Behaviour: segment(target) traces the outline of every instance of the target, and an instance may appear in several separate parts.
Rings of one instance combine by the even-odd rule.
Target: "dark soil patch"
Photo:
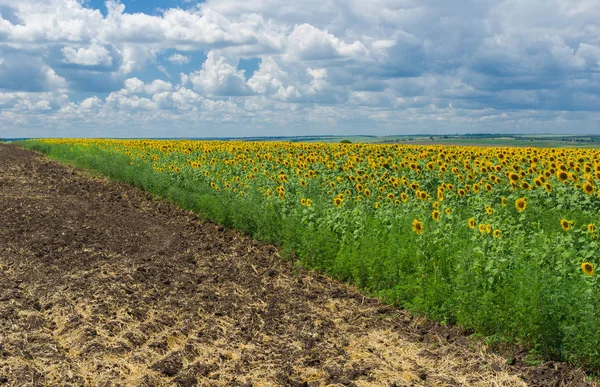
[[[257,243],[239,233],[202,221],[193,215],[126,185],[95,178],[14,146],[0,144],[0,385],[79,385],[284,386],[462,386],[586,385],[584,373],[563,364],[547,363],[532,367],[485,352],[477,342],[455,328],[444,328],[362,296],[354,289],[280,259],[276,247]]]

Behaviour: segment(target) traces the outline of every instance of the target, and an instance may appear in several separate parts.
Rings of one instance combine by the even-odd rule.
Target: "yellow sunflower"
[[[433,220],[438,221],[439,221],[440,217],[440,211],[436,209],[432,211],[431,215],[433,219]]]
[[[417,235],[421,234],[424,228],[422,223],[419,220],[415,219],[414,219],[412,223],[412,227],[414,231]]]
[[[563,218],[560,221],[561,226],[564,231],[569,231],[573,223],[573,222],[567,220]]]
[[[499,238],[501,234],[501,231],[499,229],[495,229],[497,230],[494,230],[493,234],[494,238]]]
[[[521,212],[525,210],[526,208],[526,198],[518,198],[515,202],[515,206],[517,210]]]
[[[468,221],[468,226],[472,229],[474,229],[476,225],[476,222],[474,218],[470,218]]]
[[[581,265],[582,270],[586,275],[591,276],[594,274],[594,265],[592,264],[587,262],[583,262]]]
[[[559,181],[564,183],[564,182],[568,180],[569,176],[567,172],[563,171],[559,171],[558,173],[557,171],[557,177]]]
[[[584,186],[582,187],[584,192],[589,195],[593,194],[595,190],[593,184],[590,182],[588,181],[582,185]]]

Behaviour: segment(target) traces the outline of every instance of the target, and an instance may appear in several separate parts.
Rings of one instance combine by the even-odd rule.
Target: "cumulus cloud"
[[[112,65],[112,58],[109,52],[106,48],[95,43],[88,47],[75,48],[68,46],[62,49],[65,58],[64,62],[69,63],[87,66],[97,66],[101,65],[108,66]]]
[[[168,59],[168,61],[174,64],[180,65],[187,64],[190,62],[190,58],[186,56],[185,56],[178,53],[171,55]]]
[[[244,70],[238,70],[236,63],[229,59],[221,56],[215,55],[213,51],[209,52],[201,70],[197,72],[191,73],[187,79],[193,85],[194,89],[206,95],[215,96],[234,96],[247,95],[250,91],[244,75]]]

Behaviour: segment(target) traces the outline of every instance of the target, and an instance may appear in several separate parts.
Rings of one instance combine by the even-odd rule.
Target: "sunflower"
[[[487,206],[486,208],[486,212],[488,215],[492,215],[493,214],[493,210],[491,206]]]
[[[546,191],[550,193],[552,190],[552,185],[551,187],[550,183],[546,182],[548,183],[545,183],[544,187],[546,190]]]
[[[595,224],[591,223],[587,225],[587,229],[589,233],[594,233],[595,231]]]
[[[593,184],[590,182],[588,181],[582,185],[584,186],[582,187],[584,192],[589,195],[593,194],[595,190]]]
[[[508,202],[507,198],[506,197],[502,197],[501,200],[501,204],[504,206],[506,206]]]
[[[458,189],[457,194],[458,192],[458,195],[462,197],[465,196],[466,193],[464,189]]]
[[[306,198],[306,206],[309,207],[312,205],[312,201],[309,197],[307,200]]]
[[[300,203],[301,201],[301,205],[304,205],[302,206],[306,205],[306,200],[305,198],[301,198]]]
[[[408,195],[404,192],[402,192],[400,196],[401,200],[404,202],[406,202],[408,198]]]
[[[583,262],[581,265],[582,270],[586,275],[591,276],[594,274],[594,265],[592,264],[587,262]]]
[[[445,209],[445,213],[448,215],[450,215],[452,213],[452,209],[448,207],[448,208]]]
[[[379,208],[379,202],[375,202],[374,204],[374,208],[377,209]]]
[[[501,233],[502,232],[498,229],[496,229],[495,231],[494,229],[493,236],[493,237],[497,239],[498,238],[500,237]]]
[[[560,221],[561,226],[564,231],[569,231],[573,223],[573,222],[567,220],[563,218]]]
[[[526,208],[526,198],[518,198],[515,202],[515,206],[518,211],[523,212]]]
[[[336,207],[340,207],[343,201],[343,199],[339,197],[335,197],[334,200],[333,200]]]
[[[305,180],[303,179],[300,180],[300,184],[302,187],[306,187],[307,184]]]
[[[422,223],[419,220],[415,219],[414,219],[412,223],[412,227],[414,231],[417,235],[421,234],[424,228]]]
[[[564,182],[568,180],[569,176],[567,172],[563,171],[559,171],[558,173],[557,171],[557,177],[559,181],[564,183]]]
[[[478,229],[480,233],[484,233],[486,230],[486,225],[484,224],[479,224],[478,227]]]
[[[370,192],[369,188],[365,188],[363,194],[364,192],[365,197],[367,197],[367,198],[371,196],[371,190]]]
[[[468,226],[472,229],[474,229],[476,224],[476,222],[474,218],[470,218],[468,221]]]
[[[433,220],[438,221],[439,221],[440,217],[440,211],[436,209],[432,211],[431,215],[433,219]]]

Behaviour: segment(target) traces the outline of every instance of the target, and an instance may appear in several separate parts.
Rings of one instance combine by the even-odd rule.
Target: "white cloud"
[[[346,43],[332,34],[305,23],[301,25],[296,26],[288,38],[288,44],[286,53],[288,58],[294,58],[302,60],[318,60],[331,59],[339,57],[357,57],[364,56],[368,54],[367,50],[361,42]]]
[[[69,46],[63,48],[62,51],[65,57],[64,61],[67,63],[89,66],[100,66],[98,65],[108,66],[112,65],[112,58],[109,51],[104,47],[99,45],[94,42],[91,46],[76,49]]]
[[[179,65],[187,64],[190,62],[190,58],[186,56],[177,53],[172,55],[167,59],[171,62],[171,63]]]
[[[99,107],[102,103],[102,102],[98,97],[94,96],[81,101],[79,104],[80,107],[85,110],[90,110]]]
[[[249,88],[246,82],[243,70],[238,70],[236,64],[232,61],[224,57],[216,56],[213,51],[209,52],[201,70],[190,74],[188,80],[193,86],[195,90],[205,95],[220,96],[224,95],[231,96],[247,95],[249,92]]]
[[[137,78],[130,78],[125,81],[124,88],[120,93],[124,95],[133,94],[150,94],[152,95],[157,93],[170,91],[173,89],[173,85],[169,82],[158,79],[149,84],[146,84],[142,81]]]

